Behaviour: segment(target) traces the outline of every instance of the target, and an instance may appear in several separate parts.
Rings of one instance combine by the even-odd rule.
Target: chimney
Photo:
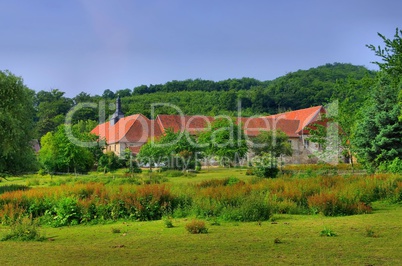
[[[113,115],[111,119],[110,120],[110,125],[114,125],[122,118],[124,118],[124,114],[121,110],[121,101],[119,95],[116,100],[116,110]]]

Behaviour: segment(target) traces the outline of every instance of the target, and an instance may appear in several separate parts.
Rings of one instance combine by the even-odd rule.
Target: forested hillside
[[[109,92],[102,94],[104,98],[115,99],[117,92],[123,99],[123,109],[127,114],[141,113],[150,117],[151,103],[167,102],[178,106],[186,114],[203,114],[207,115],[230,114],[236,114],[239,99],[241,101],[242,115],[247,116],[259,114],[271,114],[289,110],[293,110],[317,105],[321,105],[350,93],[347,84],[368,83],[375,78],[375,72],[367,70],[365,67],[346,64],[335,63],[287,74],[272,81],[259,81],[251,78],[233,79],[216,82],[201,79],[180,81],[172,81],[162,85],[141,86],[134,88],[132,94],[128,95],[128,90],[120,90],[113,94]],[[171,108],[157,108],[155,113],[176,113],[177,111]],[[367,89],[359,92],[360,96],[364,96]]]

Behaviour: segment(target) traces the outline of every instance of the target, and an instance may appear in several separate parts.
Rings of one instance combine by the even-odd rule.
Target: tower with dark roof
[[[112,116],[110,120],[110,125],[114,125],[122,118],[124,118],[124,114],[121,110],[121,101],[119,95],[116,100],[116,110]]]

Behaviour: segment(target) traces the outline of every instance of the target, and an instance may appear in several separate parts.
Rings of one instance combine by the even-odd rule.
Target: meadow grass
[[[51,227],[42,222],[39,230],[47,239],[42,242],[26,242],[10,241],[0,242],[0,265],[52,265],[236,265],[401,265],[402,225],[402,205],[391,204],[387,195],[399,195],[395,202],[402,202],[402,179],[396,175],[359,176],[316,176],[312,177],[284,176],[277,179],[258,180],[254,177],[245,175],[246,169],[219,169],[210,168],[193,175],[167,178],[160,178],[157,173],[152,177],[147,173],[130,177],[121,171],[105,174],[92,173],[82,176],[41,176],[11,177],[0,183],[1,198],[12,201],[6,206],[9,212],[17,198],[22,200],[15,206],[22,209],[24,204],[33,202],[38,210],[47,206],[36,200],[28,201],[32,197],[44,198],[50,192],[46,205],[59,198],[55,207],[68,209],[79,201],[96,204],[117,199],[130,200],[129,207],[138,204],[135,194],[145,199],[150,195],[162,197],[162,202],[170,202],[169,195],[174,195],[174,200],[186,197],[192,198],[191,212],[180,208],[176,209],[185,213],[181,216],[169,214],[162,220],[142,222],[130,219],[122,220],[108,219],[94,221],[98,224],[82,224],[71,226]],[[256,202],[268,202],[273,204],[271,216],[264,216],[264,220],[244,222],[229,215],[240,214],[235,208],[245,206],[242,210],[249,214],[247,210],[256,206],[265,212],[266,205],[252,205]],[[346,203],[365,214],[367,206],[353,205],[361,200],[370,204],[369,214],[329,217]],[[185,226],[195,218],[205,222],[208,234],[189,234]],[[201,215],[206,210],[213,209],[223,205],[223,213],[215,216]],[[0,238],[10,232],[10,226],[0,225]],[[326,230],[336,233],[336,237],[322,237],[320,233]],[[153,179],[164,184],[146,186],[147,181]],[[300,206],[314,207],[309,216]],[[23,187],[27,192],[12,192]],[[333,204],[332,209],[324,209],[329,203]],[[166,220],[170,221],[173,227],[166,226]],[[74,197],[66,199],[63,193]]]
[[[185,228],[190,219],[173,219],[174,227],[167,229],[163,221],[139,222],[120,221],[102,225],[82,225],[58,228],[42,227],[48,239],[43,242],[0,242],[0,265],[20,265],[22,261],[27,265],[195,265],[348,265],[400,265],[402,261],[402,253],[400,248],[402,243],[402,206],[376,203],[372,214],[337,217],[326,217],[319,215],[310,216],[302,215],[275,215],[275,222],[265,222],[235,223],[223,222],[218,226],[213,226],[211,221],[206,221],[209,233],[196,235],[188,233]],[[326,227],[337,233],[337,237],[321,237],[320,233]],[[367,237],[366,230],[368,226],[377,232],[377,237]],[[0,226],[0,233],[5,233],[9,228]],[[114,229],[119,229],[120,233],[113,233]]]

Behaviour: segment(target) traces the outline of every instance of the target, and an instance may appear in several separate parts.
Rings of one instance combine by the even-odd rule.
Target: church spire
[[[124,118],[124,114],[121,110],[121,101],[119,95],[116,100],[116,110],[111,119],[110,118],[110,123],[111,125],[115,125],[121,118]]]

